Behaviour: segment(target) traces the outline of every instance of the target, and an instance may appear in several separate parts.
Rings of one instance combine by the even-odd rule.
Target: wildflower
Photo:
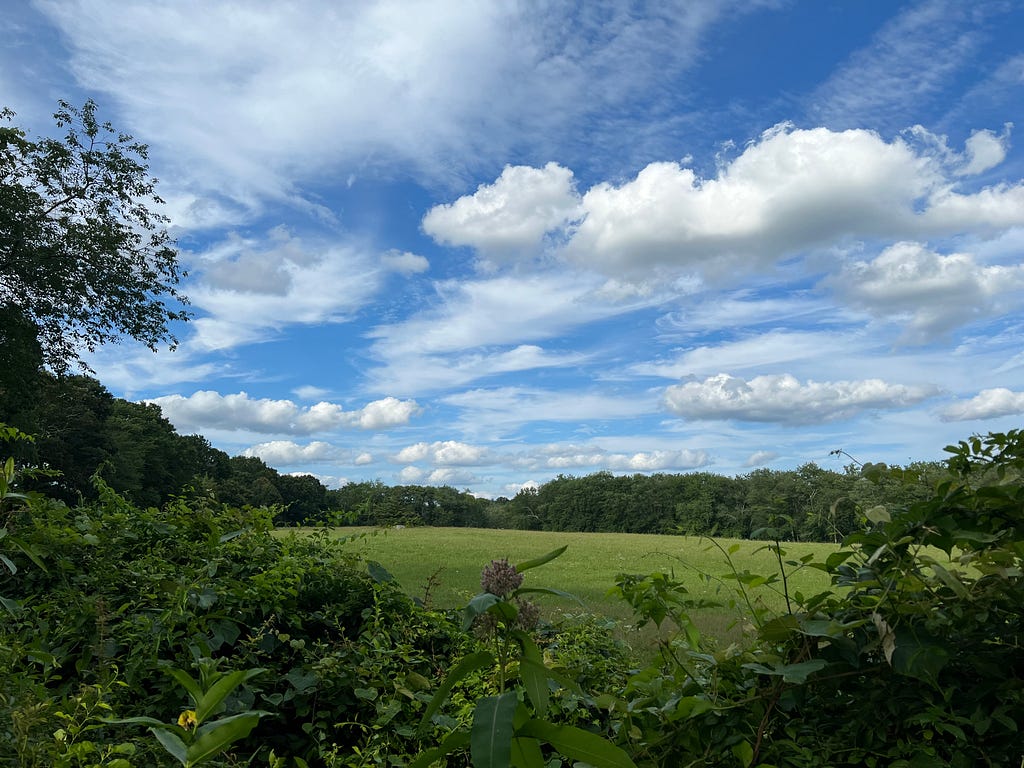
[[[528,631],[535,629],[539,623],[540,617],[539,607],[533,602],[523,599],[517,598],[515,602],[518,610],[516,622],[521,629]]]
[[[490,564],[484,568],[481,578],[481,586],[484,591],[505,599],[523,583],[523,576],[505,558],[500,560],[492,560]]]
[[[493,614],[488,612],[478,615],[475,619],[473,625],[473,630],[476,637],[482,640],[490,640],[494,635],[498,627],[498,618]]]
[[[198,724],[196,713],[194,710],[186,710],[180,714],[177,722],[179,726],[185,729],[194,729]]]

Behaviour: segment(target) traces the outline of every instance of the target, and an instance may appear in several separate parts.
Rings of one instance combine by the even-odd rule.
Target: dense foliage
[[[33,349],[39,353],[41,363],[58,372],[66,371],[83,349],[92,350],[125,334],[152,347],[175,341],[169,324],[188,318],[176,287],[182,275],[164,217],[152,209],[162,201],[155,195],[155,180],[148,175],[146,146],[98,119],[95,104],[88,100],[80,110],[63,101],[54,115],[57,128],[64,130],[64,137],[31,139],[24,130],[3,124],[15,117],[9,109],[0,110],[0,313],[5,331],[0,344],[9,359],[17,352],[28,363]],[[10,373],[23,376],[32,369],[20,368]]]
[[[690,618],[703,607],[671,573],[622,574],[615,588],[642,622],[660,624],[661,650],[649,665],[635,667],[598,621],[536,628],[521,573],[558,553],[515,567],[498,560],[483,571],[481,592],[462,613],[429,610],[406,597],[383,569],[348,555],[344,539],[273,534],[267,510],[231,508],[200,497],[174,499],[158,508],[139,509],[98,481],[96,501],[74,507],[20,488],[25,475],[39,472],[7,460],[0,481],[0,766],[138,766],[263,764],[273,766],[465,765],[471,748],[474,766],[540,768],[568,765],[560,755],[603,768],[703,765],[765,766],[1017,766],[1022,758],[1019,727],[1024,715],[1024,433],[1014,432],[961,442],[927,497],[904,506],[858,508],[855,530],[822,562],[792,559],[778,539],[790,522],[764,532],[780,566],[776,573],[754,574],[731,567],[728,550],[722,549],[723,579],[735,585],[734,601],[746,606],[743,640],[726,647],[701,635]],[[802,567],[830,573],[832,588],[811,596],[789,591],[788,577]],[[915,473],[869,465],[861,475],[867,483],[921,483]],[[759,588],[782,592],[785,611],[771,612],[756,598]]]

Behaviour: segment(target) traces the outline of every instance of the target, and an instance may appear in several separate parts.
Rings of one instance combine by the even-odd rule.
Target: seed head
[[[505,558],[498,560],[492,560],[490,564],[484,568],[481,577],[481,586],[484,591],[505,599],[523,583],[523,576]]]

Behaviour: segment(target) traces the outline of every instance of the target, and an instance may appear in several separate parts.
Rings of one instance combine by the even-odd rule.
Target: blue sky
[[[943,446],[974,433],[1019,428],[1024,414],[1024,148],[1024,7],[1018,2],[586,2],[145,2],[41,0],[9,4],[0,37],[0,102],[16,110],[18,124],[45,133],[57,99],[97,101],[103,117],[146,143],[189,277],[184,287],[195,313],[174,353],[115,344],[88,359],[113,394],[157,403],[182,433],[198,432],[229,453],[259,456],[282,472],[314,474],[331,486],[351,480],[451,485],[494,497],[564,474],[710,471],[729,475],[810,462],[840,470],[839,448],[866,462],[941,459]]]

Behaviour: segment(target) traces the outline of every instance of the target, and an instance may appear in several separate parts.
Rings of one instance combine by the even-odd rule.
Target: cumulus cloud
[[[327,442],[313,441],[304,446],[291,441],[270,441],[251,446],[243,451],[242,455],[248,457],[258,457],[271,466],[286,466],[307,463],[334,461],[338,460],[344,453]]]
[[[550,161],[543,169],[520,166],[507,166],[494,184],[480,186],[474,194],[462,197],[450,204],[436,206],[427,213],[423,220],[423,230],[441,244],[469,246],[490,257],[511,257],[530,252],[538,246],[546,234],[561,227],[579,215],[579,198],[575,191],[572,171]]]
[[[592,449],[588,452],[570,452],[547,456],[542,465],[552,469],[591,467],[615,471],[634,472],[650,472],[654,471],[694,469],[709,464],[709,458],[706,452],[686,449],[678,450],[658,450],[647,452],[638,452],[631,454],[613,453]]]
[[[408,276],[425,272],[429,269],[430,263],[425,257],[409,252],[391,250],[381,255],[381,263],[388,270]]]
[[[1004,309],[998,297],[1024,288],[1024,266],[981,266],[968,254],[941,255],[918,243],[902,242],[887,248],[870,262],[859,261],[846,265],[838,275],[825,281],[841,298],[880,317],[907,317],[905,340],[923,342],[975,318],[988,316]]]
[[[420,482],[426,474],[424,470],[412,465],[405,467],[397,473],[397,477],[400,482],[406,484],[415,484]]]
[[[977,131],[967,145],[967,163],[935,148],[945,141],[920,129],[889,142],[870,130],[795,129],[784,123],[765,132],[737,157],[721,165],[715,178],[702,178],[692,169],[675,162],[653,162],[640,171],[635,178],[622,184],[600,183],[590,188],[578,202],[571,188],[567,170],[550,164],[543,169],[508,168],[493,185],[484,185],[477,193],[431,211],[423,226],[444,242],[473,246],[481,250],[525,249],[563,222],[559,238],[568,241],[560,253],[577,264],[612,275],[641,276],[659,268],[693,273],[719,282],[773,264],[782,258],[842,241],[869,238],[903,239],[929,233],[948,234],[967,228],[995,229],[1024,224],[1024,184],[1003,184],[972,192],[961,191],[955,183],[957,168],[982,166],[995,160],[994,137]],[[555,173],[561,184],[558,195],[538,193],[539,179],[549,183]]]
[[[1009,144],[1009,134],[1012,123],[1007,123],[1002,134],[997,136],[992,130],[982,130],[974,131],[966,142],[965,148],[966,160],[963,166],[956,172],[960,175],[973,175],[981,173],[998,165],[1005,159]]]
[[[154,398],[147,401],[159,405],[165,415],[181,433],[200,432],[208,429],[245,430],[261,433],[310,434],[344,428],[381,429],[407,423],[420,408],[415,401],[390,397],[369,403],[360,410],[348,411],[336,404],[323,401],[307,407],[300,406],[290,400],[254,399],[244,392],[224,395],[214,391],[196,391],[191,396],[171,395]]]
[[[765,450],[757,451],[750,455],[744,463],[744,467],[757,467],[768,463],[779,456],[776,452]]]
[[[994,388],[983,390],[969,400],[952,404],[941,412],[942,421],[962,421],[984,419],[1024,414],[1024,392],[1016,392],[1006,388]]]
[[[666,388],[664,402],[669,411],[681,417],[696,420],[718,420],[723,419],[758,422],[771,422],[796,425],[820,423],[850,418],[862,412],[902,408],[914,405],[937,393],[934,387],[897,385],[874,379],[855,381],[821,382],[809,381],[802,383],[789,374],[756,376],[748,381],[725,374],[719,374],[703,380],[690,381]]]
[[[426,461],[434,465],[449,466],[468,466],[485,464],[491,460],[490,451],[485,448],[456,441],[437,441],[430,444],[422,442],[403,448],[391,459],[397,463],[409,463]]]

